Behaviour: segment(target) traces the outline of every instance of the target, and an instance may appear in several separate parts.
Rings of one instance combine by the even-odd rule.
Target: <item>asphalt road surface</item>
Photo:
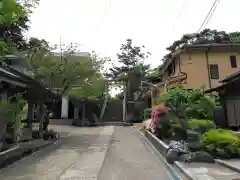
[[[0,179],[3,180],[131,180],[135,179],[142,180],[166,180],[170,179],[164,165],[156,159],[156,157],[152,154],[133,129],[129,127],[115,127],[111,126],[87,128],[82,128],[67,126],[54,126],[53,128],[61,132],[65,136],[54,144],[31,155],[24,159],[10,166],[0,170]]]

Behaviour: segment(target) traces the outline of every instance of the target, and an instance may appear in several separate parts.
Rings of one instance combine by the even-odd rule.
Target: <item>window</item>
[[[173,69],[173,74],[175,72],[176,68],[176,63],[175,65],[176,60],[174,60],[172,65]]]
[[[211,79],[219,79],[219,69],[217,64],[211,64],[210,67],[210,75]]]
[[[171,76],[174,71],[173,66],[173,64],[171,64],[168,68],[168,76]]]
[[[180,64],[179,66],[180,61],[179,63],[180,59],[176,59],[175,62],[175,72],[179,72],[180,70],[180,66],[179,68]]]
[[[236,56],[230,56],[230,63],[232,68],[237,68],[237,65]]]

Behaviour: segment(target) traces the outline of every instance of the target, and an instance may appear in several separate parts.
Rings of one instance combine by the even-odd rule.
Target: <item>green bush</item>
[[[0,100],[0,110],[1,120],[5,121],[7,123],[15,123],[16,120],[19,119],[18,116],[22,117],[21,116],[22,110],[24,106],[26,103],[26,101],[22,99],[22,94],[16,94],[16,95],[9,97],[5,100]]]
[[[164,139],[181,140],[186,140],[187,136],[186,134],[187,130],[187,120],[178,118],[175,114],[171,112],[167,112],[164,116],[161,117],[161,120],[157,121],[157,135],[160,139]]]
[[[189,129],[194,130],[201,133],[204,133],[211,129],[215,129],[216,127],[214,123],[212,122],[214,121],[203,119],[191,119],[188,121],[188,125]]]
[[[231,131],[230,130],[218,129],[213,129],[203,134],[200,139],[201,145],[204,149],[205,150],[210,153],[214,156],[217,157],[230,158],[239,157],[240,155],[240,140],[238,136]]]
[[[152,118],[152,108],[146,108],[148,109],[144,109],[143,118],[145,120]]]
[[[176,88],[169,89],[168,92],[164,93],[162,97],[161,98],[162,103],[166,106],[171,108],[174,113],[178,116],[183,117],[193,118],[202,119],[212,119],[214,116],[215,111],[219,108],[219,105],[217,100],[215,96],[207,95],[204,90],[205,89],[199,88],[201,89],[192,89],[190,90],[184,89],[180,87],[176,87]]]

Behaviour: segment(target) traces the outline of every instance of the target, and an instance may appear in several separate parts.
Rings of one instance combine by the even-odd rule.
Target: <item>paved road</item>
[[[128,180],[132,179],[147,180],[167,180],[169,179],[163,165],[157,161],[154,155],[146,148],[144,144],[136,134],[134,130],[128,127],[115,127],[111,126],[88,128],[76,128],[68,126],[55,126],[53,128],[63,132],[68,132],[69,136],[64,137],[55,144],[44,149],[11,166],[1,170],[0,175],[0,180],[121,180]]]
[[[169,180],[169,176],[166,172],[164,165],[159,162],[154,155],[149,150],[141,140],[134,130],[128,127],[116,127],[114,132],[113,137],[106,156],[100,175],[99,180]]]

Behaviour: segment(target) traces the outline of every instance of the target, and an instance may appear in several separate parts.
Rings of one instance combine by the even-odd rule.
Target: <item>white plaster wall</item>
[[[68,105],[69,107],[68,97],[67,96],[63,96],[62,98],[61,113],[61,118],[68,118],[68,107],[69,109]]]

